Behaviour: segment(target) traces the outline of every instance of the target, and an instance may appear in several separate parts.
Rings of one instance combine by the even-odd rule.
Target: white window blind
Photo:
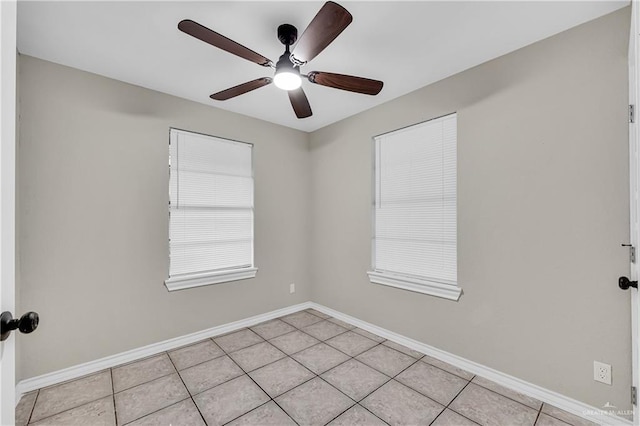
[[[171,289],[183,288],[232,280],[224,276],[230,274],[232,279],[249,278],[242,272],[251,271],[255,275],[253,264],[253,198],[252,145],[175,129],[170,130],[170,200],[169,211],[170,265],[167,286]]]
[[[457,122],[456,113],[447,116],[375,137],[375,187],[373,261],[373,270],[369,276],[382,277],[387,280],[397,278],[409,289],[422,291],[419,286],[431,286],[448,293],[447,286],[457,287],[456,167]],[[452,294],[457,298],[461,292],[454,290]]]

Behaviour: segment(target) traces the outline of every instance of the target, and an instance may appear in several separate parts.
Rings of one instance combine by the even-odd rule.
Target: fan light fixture
[[[287,45],[287,50],[279,59],[276,65],[276,70],[274,80],[275,85],[280,89],[288,91],[298,89],[301,85],[301,79],[299,71],[294,66],[290,59],[290,53]]]
[[[179,22],[177,29],[193,37],[236,56],[264,67],[276,69],[274,77],[261,77],[212,94],[210,98],[217,101],[225,101],[268,85],[274,82],[277,87],[286,91],[297,119],[304,119],[312,116],[311,106],[301,85],[303,79],[313,84],[368,95],[377,95],[383,87],[383,82],[361,77],[318,71],[313,71],[301,74],[300,68],[316,57],[321,52],[352,22],[353,17],[345,8],[332,1],[326,1],[298,40],[296,27],[290,24],[283,24],[278,27],[277,32],[278,39],[285,47],[285,52],[279,59],[275,67],[273,61],[242,45],[190,19],[185,19]],[[290,46],[295,45],[294,51],[290,54]]]

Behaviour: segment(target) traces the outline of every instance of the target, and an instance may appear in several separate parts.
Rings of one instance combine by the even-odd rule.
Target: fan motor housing
[[[277,32],[278,38],[282,44],[287,45],[291,45],[295,43],[297,39],[298,32],[296,27],[292,25],[288,24],[283,24],[278,27]]]

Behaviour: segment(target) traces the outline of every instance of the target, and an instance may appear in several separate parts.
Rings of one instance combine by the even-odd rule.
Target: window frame
[[[170,274],[171,256],[171,246],[170,235],[168,235],[168,251],[167,277],[164,282],[168,291],[173,291],[247,279],[253,278],[256,276],[258,269],[255,265],[255,173],[254,144],[246,142],[173,127],[169,127],[169,145],[170,151],[174,132],[178,132],[187,133],[221,140],[227,142],[244,144],[250,146],[251,164],[251,177],[253,182],[252,199],[251,236],[251,266],[215,270],[203,272],[180,274],[172,277]],[[167,209],[168,213],[168,225],[167,229],[170,233],[171,219],[171,199],[169,194]],[[171,156],[169,156],[167,189],[170,191],[171,185]]]
[[[458,219],[457,211],[458,201],[458,170],[457,151],[458,147],[457,124],[457,111],[449,113],[376,135],[371,138],[372,155],[371,194],[371,267],[367,274],[371,283],[383,285],[451,300],[458,301],[462,293],[462,289],[459,285],[459,280],[455,282],[443,279],[436,279],[407,274],[376,270],[376,228],[377,178],[377,172],[380,166],[378,157],[377,138],[413,127],[418,126],[453,115],[456,115],[456,237],[457,239]],[[456,266],[458,259],[457,249],[458,244],[456,240]]]

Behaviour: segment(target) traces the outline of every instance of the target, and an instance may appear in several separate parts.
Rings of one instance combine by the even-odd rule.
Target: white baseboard
[[[568,397],[485,366],[396,333],[316,303],[311,302],[310,307],[331,316],[392,341],[480,376],[493,381],[505,387],[547,403],[585,419],[603,425],[633,425],[633,422],[617,416],[610,415],[602,410]]]
[[[261,322],[306,309],[312,308],[382,337],[463,369],[513,390],[529,396],[596,423],[607,425],[633,425],[631,421],[605,413],[601,410],[576,400],[477,363],[380,327],[313,302],[305,302],[299,304],[258,315],[248,318],[153,344],[71,367],[20,381],[16,387],[17,403],[22,395],[33,390],[71,380],[112,367],[193,343],[203,339],[213,337],[257,324]]]
[[[42,375],[20,381],[16,387],[16,405],[24,394],[34,390],[71,380],[109,368],[170,350],[216,336],[254,325],[268,320],[293,313],[311,307],[311,301],[276,310],[237,321],[156,343],[74,366]]]

